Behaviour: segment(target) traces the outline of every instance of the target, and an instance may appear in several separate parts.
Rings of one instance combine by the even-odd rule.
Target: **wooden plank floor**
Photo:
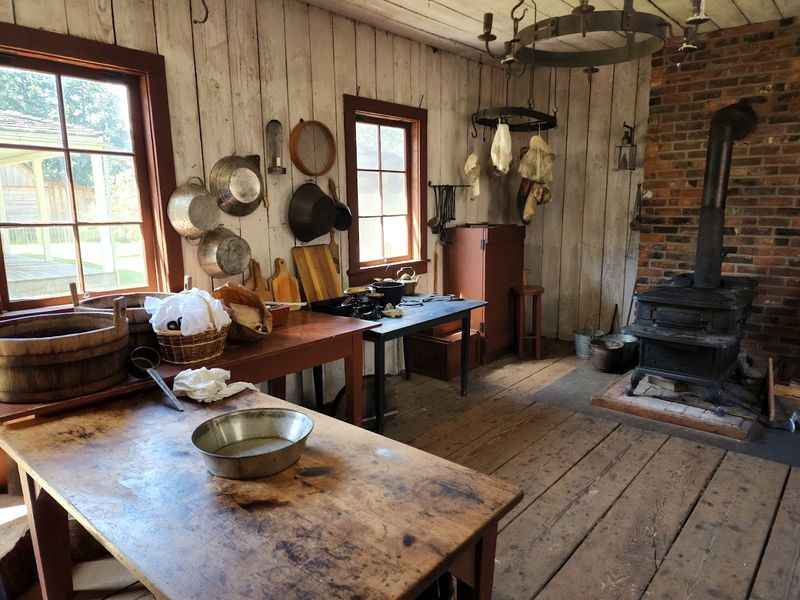
[[[549,600],[576,599],[800,599],[800,469],[685,439],[621,424],[610,411],[607,418],[573,412],[560,405],[551,392],[543,401],[535,393],[573,372],[577,363],[564,344],[550,344],[544,360],[517,361],[511,357],[473,371],[470,397],[460,398],[455,385],[414,375],[410,381],[395,381],[390,389],[400,414],[387,422],[387,435],[486,473],[511,480],[523,488],[525,496],[521,504],[501,522],[497,550],[494,597],[501,600],[545,599]]]

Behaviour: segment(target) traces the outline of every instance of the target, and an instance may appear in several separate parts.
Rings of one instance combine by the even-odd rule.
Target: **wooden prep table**
[[[187,404],[182,414],[164,406],[157,392],[123,398],[63,416],[0,426],[0,445],[19,465],[44,597],[51,600],[72,596],[67,520],[68,513],[80,522],[158,598],[178,599],[323,598],[413,598],[446,570],[460,579],[460,597],[491,598],[497,523],[522,497],[517,487],[348,424],[257,392],[247,392],[212,405]],[[246,482],[221,479],[208,474],[189,437],[196,426],[211,416],[235,409],[267,406],[295,408],[309,414],[316,424],[299,463],[274,477]]]
[[[219,357],[193,365],[162,364],[158,371],[169,385],[177,373],[185,369],[203,366],[210,368],[218,367],[231,371],[231,381],[246,381],[257,384],[268,380],[270,393],[280,397],[285,396],[285,375],[344,358],[347,400],[346,415],[350,423],[361,424],[364,404],[361,384],[363,372],[363,332],[378,325],[373,322],[304,311],[289,312],[287,325],[275,329],[264,341],[252,344],[228,344],[223,354]],[[0,403],[0,422],[21,418],[27,416],[52,414],[106,401],[110,399],[156,387],[150,379],[131,379],[126,382],[96,393],[55,403],[19,404]]]

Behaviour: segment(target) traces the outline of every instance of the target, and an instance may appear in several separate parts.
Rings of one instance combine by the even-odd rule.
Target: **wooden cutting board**
[[[282,258],[275,258],[275,270],[273,276],[269,278],[268,283],[273,296],[276,302],[281,302],[300,303],[301,300],[298,280],[289,272],[287,262]]]
[[[273,295],[266,280],[264,278],[262,274],[260,265],[257,260],[251,258],[249,265],[250,274],[245,284],[247,288],[255,292],[263,302],[273,301],[274,299]]]
[[[334,261],[329,246],[325,244],[298,246],[292,248],[292,256],[304,290],[307,302],[313,302],[339,297],[343,295],[341,280],[337,273]]]

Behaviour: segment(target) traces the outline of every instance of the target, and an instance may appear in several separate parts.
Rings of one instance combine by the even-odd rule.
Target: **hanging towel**
[[[508,124],[504,123],[500,123],[497,128],[491,147],[491,158],[494,165],[501,174],[507,174],[509,170],[513,155],[512,152],[512,144],[510,130]]]
[[[466,160],[464,167],[464,172],[467,180],[471,187],[470,194],[473,198],[480,195],[480,166],[478,157],[475,153],[471,153]]]

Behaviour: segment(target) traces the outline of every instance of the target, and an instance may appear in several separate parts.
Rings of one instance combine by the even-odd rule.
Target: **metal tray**
[[[214,417],[199,425],[192,434],[192,443],[202,453],[208,469],[213,475],[233,479],[250,479],[270,476],[288,468],[300,458],[314,424],[312,419],[299,411],[279,408],[238,410]]]

